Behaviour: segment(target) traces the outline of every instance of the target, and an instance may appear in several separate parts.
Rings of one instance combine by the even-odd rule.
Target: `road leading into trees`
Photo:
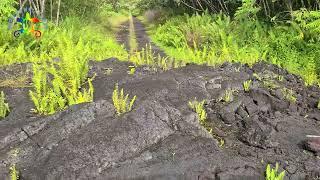
[[[151,45],[152,50],[155,56],[158,56],[159,53],[161,57],[166,57],[166,54],[157,46],[152,42],[148,35],[146,31],[146,29],[142,22],[135,17],[133,17],[133,27],[137,45],[136,50],[139,51],[140,51],[148,45]],[[117,34],[117,41],[121,44],[123,44],[128,52],[130,51],[130,38],[134,38],[132,37],[130,37],[130,22],[129,20],[122,24],[121,25]]]

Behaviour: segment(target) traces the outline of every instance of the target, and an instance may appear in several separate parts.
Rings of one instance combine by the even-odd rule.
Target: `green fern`
[[[6,116],[10,111],[8,103],[4,102],[7,100],[5,100],[5,96],[3,91],[1,91],[0,96],[0,118],[2,118],[6,117]]]
[[[245,20],[249,19],[250,20],[255,20],[257,18],[256,14],[260,11],[260,7],[255,7],[256,0],[242,0],[242,6],[238,8],[238,9],[235,14],[235,19],[238,20]]]
[[[315,35],[320,33],[320,12],[318,11],[310,11],[304,8],[300,8],[302,9],[293,12],[292,14],[295,19],[296,23],[297,21],[301,27],[307,31],[308,31],[313,34],[315,34]],[[315,37],[317,37],[316,35]]]
[[[245,92],[249,92],[251,84],[252,84],[252,80],[248,80],[243,83],[243,87],[245,91]]]
[[[69,40],[67,40],[64,42],[70,46],[65,48],[66,52],[63,53],[61,61],[57,64],[49,63],[42,63],[41,65],[35,64],[33,66],[33,82],[34,90],[29,92],[31,98],[34,103],[35,107],[34,112],[45,115],[54,113],[58,111],[63,110],[68,106],[69,106],[86,102],[93,102],[93,97],[94,89],[92,83],[92,79],[85,79],[88,69],[87,61],[80,61],[78,56],[84,56],[76,53],[82,48],[78,49],[76,48],[72,49]],[[88,89],[82,87],[84,83],[88,83]],[[79,41],[80,45],[83,42]],[[46,77],[52,77],[49,79]]]
[[[14,164],[12,165],[11,165],[9,169],[10,171],[10,179],[13,180],[18,180],[19,178],[19,173],[17,169],[16,170],[16,165]]]
[[[284,171],[279,174],[278,173],[279,166],[277,162],[276,165],[275,169],[271,168],[269,164],[267,165],[266,172],[266,180],[283,180],[285,176],[285,171]]]
[[[205,109],[204,106],[205,101],[197,102],[199,101],[195,101],[191,102],[191,100],[189,103],[189,107],[194,110],[197,114],[201,125],[205,125],[205,122],[207,118],[207,114]]]
[[[135,101],[137,97],[135,96],[129,101],[129,94],[125,95],[124,96],[124,91],[122,88],[119,92],[119,88],[117,83],[113,92],[112,98],[114,106],[118,116],[119,116],[124,113],[130,112],[131,111]]]

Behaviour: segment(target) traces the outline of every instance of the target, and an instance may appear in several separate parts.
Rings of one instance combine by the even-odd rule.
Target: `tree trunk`
[[[33,0],[29,0],[30,5],[32,5],[32,6],[35,11],[37,16],[40,16],[40,11],[39,7],[35,4]]]
[[[51,22],[53,22],[53,0],[50,0],[50,14]]]
[[[41,3],[41,18],[44,18],[45,14],[44,15],[45,11],[45,1],[47,0],[42,0]]]
[[[57,13],[56,26],[58,26],[59,22],[60,10],[61,0],[58,0],[58,4]]]

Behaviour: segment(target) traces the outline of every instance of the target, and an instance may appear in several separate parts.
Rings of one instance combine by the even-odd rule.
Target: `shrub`
[[[32,78],[34,90],[29,92],[31,98],[34,103],[35,107],[34,112],[45,115],[52,114],[56,112],[64,109],[69,106],[86,102],[91,102],[93,98],[94,89],[92,83],[92,79],[86,79],[87,64],[82,64],[75,60],[74,59],[73,63],[65,62],[70,59],[62,59],[60,63],[56,64],[50,63],[49,64],[45,63],[39,65],[37,64],[33,64],[33,78]],[[89,83],[88,84],[88,89],[82,87],[85,82]]]

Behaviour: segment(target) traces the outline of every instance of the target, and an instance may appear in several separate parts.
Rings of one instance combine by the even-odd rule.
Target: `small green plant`
[[[279,88],[279,85],[274,81],[270,79],[265,79],[267,80],[263,80],[263,84],[266,88],[273,89]]]
[[[8,103],[5,102],[5,96],[3,91],[1,91],[0,96],[0,118],[2,118],[6,117],[7,113],[10,112],[9,106]]]
[[[16,168],[16,165],[14,164],[12,165],[11,165],[9,169],[10,171],[10,176],[11,180],[18,180],[19,178],[19,173]]]
[[[285,78],[281,75],[278,75],[277,77],[278,81],[282,82],[284,79]]]
[[[252,80],[248,80],[243,83],[243,87],[246,93],[247,92],[251,89],[250,88],[252,83]]]
[[[207,122],[207,113],[204,107],[205,101],[206,100],[204,100],[200,102],[195,99],[194,101],[189,101],[188,106],[197,113],[199,120],[200,125],[204,127],[207,131],[207,132],[213,136],[213,138],[214,138],[219,141],[219,146],[222,147],[225,145],[225,140],[223,138],[218,136],[218,135],[213,132],[213,128]]]
[[[258,74],[257,73],[253,73],[253,78],[254,76],[257,80],[262,81],[262,77]]]
[[[207,114],[205,110],[204,105],[205,101],[204,100],[200,102],[199,102],[195,100],[196,101],[191,102],[190,100],[189,105],[189,107],[195,111],[198,115],[199,119],[201,125],[205,125],[205,122],[207,118]]]
[[[128,74],[133,75],[134,75],[136,70],[135,66],[129,66],[129,69]]]
[[[112,98],[114,106],[116,110],[118,116],[119,116],[124,113],[129,112],[131,111],[135,101],[137,97],[135,96],[132,98],[130,102],[129,101],[129,95],[128,93],[125,97],[124,92],[124,91],[122,88],[119,92],[119,88],[118,84],[116,84],[114,89]]]
[[[112,74],[113,70],[113,68],[107,68],[103,69],[105,70],[104,74],[108,75],[108,76]]]
[[[235,91],[231,89],[227,89],[224,94],[219,100],[219,101],[223,101],[222,100],[227,103],[231,102],[233,97],[233,92]]]
[[[319,99],[317,106],[317,107],[320,111],[320,101]]]
[[[283,87],[282,92],[285,98],[286,99],[292,103],[296,103],[297,99],[295,96],[295,94],[293,90],[291,89],[284,88]]]
[[[277,162],[276,165],[275,169],[271,168],[270,164],[267,165],[266,174],[266,180],[283,180],[285,176],[285,171],[284,171],[279,174],[278,173],[279,166]]]

